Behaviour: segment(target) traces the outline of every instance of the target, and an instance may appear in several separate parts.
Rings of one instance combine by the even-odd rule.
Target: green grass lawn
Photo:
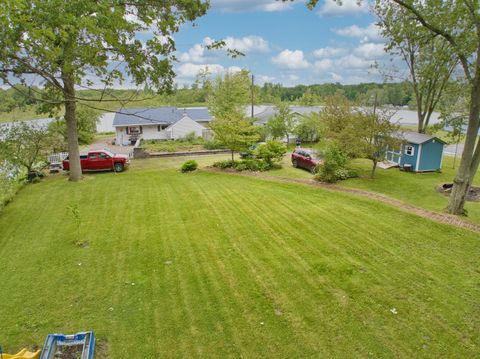
[[[182,174],[177,170],[185,158],[135,161],[129,171],[120,174],[104,173],[88,175],[82,183],[69,183],[64,176],[52,177],[40,183],[24,187],[0,215],[0,343],[8,353],[23,347],[42,344],[47,333],[94,329],[112,358],[210,357],[327,357],[331,358],[376,357],[478,357],[480,341],[479,272],[480,242],[477,234],[435,223],[369,200],[301,185],[275,183],[252,178],[205,172]],[[75,222],[66,208],[77,205],[81,219],[80,238],[89,244],[84,247],[76,246]],[[201,157],[201,166],[223,157]]]
[[[206,149],[201,141],[190,142],[186,141],[162,141],[148,140],[142,142],[142,147],[148,152],[182,152],[201,151]]]
[[[17,108],[12,111],[8,113],[4,112],[0,113],[0,123],[16,121],[46,118],[49,116],[45,114],[36,114],[36,110],[33,106],[29,106],[24,109],[19,109]]]
[[[358,171],[359,177],[338,182],[338,185],[381,193],[425,209],[441,212],[446,208],[449,198],[441,194],[436,191],[436,187],[444,183],[452,183],[456,170],[452,168],[453,162],[453,157],[444,156],[442,173],[409,173],[401,171],[397,168],[386,170],[378,168],[376,171],[374,180],[370,179],[370,175],[372,163],[368,160],[360,159],[352,161],[351,166]],[[307,171],[302,169],[293,168],[290,161],[290,151],[282,161],[282,168],[268,172],[268,175],[283,177],[310,179],[314,177]],[[467,220],[480,224],[480,202],[467,202],[465,207],[468,212]],[[474,185],[480,186],[480,174],[476,176]],[[460,161],[457,157],[457,170]]]
[[[441,194],[436,191],[436,187],[444,183],[452,183],[456,170],[452,169],[453,158],[448,156],[444,156],[443,167],[441,173],[411,173],[399,171],[396,167],[388,170],[377,169],[374,180],[369,178],[371,167],[371,161],[363,160],[357,160],[353,161],[352,166],[359,171],[360,177],[339,182],[340,185],[349,187],[358,188],[381,193],[390,196],[426,209],[437,211],[442,211],[446,208],[449,198]],[[465,207],[468,211],[468,215],[467,219],[480,224],[480,202],[467,202]],[[480,186],[480,175],[477,175],[474,184]],[[459,159],[457,159],[457,168],[458,170]]]

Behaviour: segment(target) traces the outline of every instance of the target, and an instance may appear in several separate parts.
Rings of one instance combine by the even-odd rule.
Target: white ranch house
[[[180,139],[193,132],[199,137],[207,137],[209,132],[208,125],[212,118],[207,108],[191,108],[179,109],[175,107],[162,107],[158,108],[132,108],[119,110],[115,115],[113,122],[113,127],[115,128],[117,145],[130,145],[135,143],[138,139],[151,140],[173,140]]]

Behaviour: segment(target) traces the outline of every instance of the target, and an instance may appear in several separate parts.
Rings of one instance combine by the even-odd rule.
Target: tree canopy
[[[418,132],[425,133],[428,127],[432,113],[436,110],[438,104],[454,70],[458,63],[458,59],[452,55],[446,40],[433,34],[420,26],[416,26],[415,20],[408,14],[407,10],[395,3],[388,6],[376,6],[374,10],[379,20],[378,24],[381,29],[382,34],[387,40],[386,50],[391,53],[393,57],[400,57],[409,70],[407,79],[412,88],[414,97],[414,104],[417,111],[418,123]],[[396,74],[404,71],[397,71],[393,69]]]
[[[70,164],[70,180],[79,180],[81,176],[75,114],[77,102],[94,108],[91,102],[77,94],[75,89],[89,87],[95,84],[107,87],[127,80],[137,85],[144,84],[156,90],[169,90],[172,86],[175,43],[172,36],[184,22],[194,20],[206,12],[209,3],[200,0],[132,1],[83,0],[77,1],[49,0],[3,0],[0,4],[0,76],[4,82],[11,85],[36,81],[46,88],[40,99],[47,105],[44,109],[50,111],[54,108],[65,107]],[[136,35],[142,31],[153,33],[147,41],[140,41]]]

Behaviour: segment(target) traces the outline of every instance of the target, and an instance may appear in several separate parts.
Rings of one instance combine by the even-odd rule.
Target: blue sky
[[[188,24],[184,25],[179,33],[174,36],[177,45],[179,62],[175,67],[179,84],[191,83],[198,71],[206,67],[214,74],[246,68],[254,73],[259,83],[267,81],[288,85],[337,82],[348,84],[383,80],[370,66],[376,61],[383,62],[389,58],[383,51],[383,42],[374,23],[375,19],[370,12],[366,3],[358,7],[356,0],[343,0],[343,6],[338,6],[331,0],[320,0],[317,8],[312,11],[308,10],[303,1],[284,3],[273,0],[211,0],[211,8],[205,16],[197,20],[195,26]],[[225,39],[228,47],[235,48],[245,53],[245,57],[233,59],[228,58],[223,51],[209,51],[204,48],[213,40]]]

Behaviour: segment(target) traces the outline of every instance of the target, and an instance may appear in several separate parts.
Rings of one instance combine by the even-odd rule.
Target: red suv
[[[292,165],[296,168],[300,167],[308,170],[312,173],[316,173],[317,166],[320,162],[320,160],[313,151],[309,150],[301,149],[295,149],[291,156]]]

